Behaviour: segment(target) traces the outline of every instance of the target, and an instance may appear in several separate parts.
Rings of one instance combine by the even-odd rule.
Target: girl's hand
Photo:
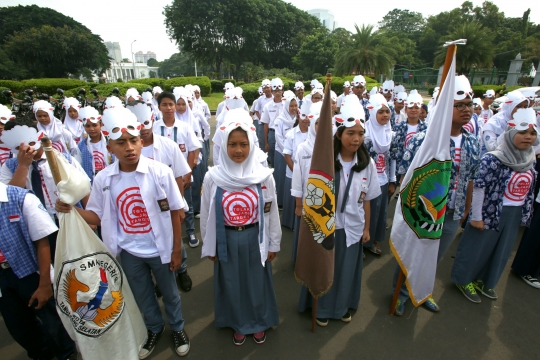
[[[276,253],[274,252],[268,252],[268,255],[267,262],[271,262],[276,256]]]
[[[484,224],[483,220],[477,221],[471,220],[470,222],[471,226],[480,231],[483,231],[484,229]]]
[[[298,216],[302,216],[302,207],[295,207],[295,215]]]
[[[72,208],[71,206],[60,201],[60,199],[57,199],[55,205],[55,210],[58,212],[68,213],[70,212]]]
[[[218,257],[216,256],[208,256],[208,259],[212,261],[212,262],[216,262],[218,261]]]
[[[364,244],[370,241],[370,236],[369,231],[368,229],[364,229],[363,234],[361,238],[361,243]]]
[[[388,196],[391,197],[394,193],[396,189],[395,183],[389,183],[388,192]]]

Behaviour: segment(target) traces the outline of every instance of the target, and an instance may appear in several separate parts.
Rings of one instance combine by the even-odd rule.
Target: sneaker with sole
[[[177,278],[177,284],[183,291],[187,292],[191,290],[192,286],[192,281],[186,270],[186,271],[182,273],[178,273]]]
[[[423,304],[423,306],[427,309],[432,312],[439,312],[440,310],[439,306],[437,304],[432,297],[429,297]]]
[[[187,355],[190,349],[190,342],[186,332],[183,330],[179,330],[181,331],[173,331],[173,337],[174,347],[176,352],[179,356],[183,356]]]
[[[246,337],[245,335],[237,334],[239,333],[234,333],[233,338],[233,342],[236,346],[240,346],[244,344]]]
[[[498,297],[496,293],[493,289],[487,289],[485,286],[484,282],[481,280],[477,280],[472,282],[475,289],[485,296],[491,299],[496,300]]]
[[[474,303],[481,303],[481,299],[479,295],[477,294],[474,286],[472,282],[468,284],[464,286],[463,286],[456,284],[458,288],[468,300]]]
[[[347,312],[343,317],[342,315],[341,321],[346,322],[346,323],[351,322],[352,318],[352,314],[351,316],[350,312]]]
[[[263,344],[265,342],[266,338],[265,332],[263,331],[253,334],[253,338],[255,343],[259,344]]]
[[[395,312],[394,310],[394,315],[398,316],[402,316],[404,314],[405,308],[405,303],[407,302],[400,300],[402,299],[398,299],[396,305]]]
[[[194,234],[190,234],[192,235],[189,235],[189,245],[191,248],[195,248],[199,246],[199,240]]]
[[[200,219],[200,212],[194,212],[194,218],[199,219]]]
[[[144,359],[148,357],[153,351],[159,339],[163,332],[163,329],[162,331],[158,333],[154,333],[149,330],[147,330],[147,340],[139,352],[139,359]]]
[[[375,243],[370,246],[365,248],[367,249],[371,252],[376,255],[381,255],[382,253],[381,249]]]
[[[320,318],[316,318],[316,322],[319,326],[324,327],[328,325],[329,320],[326,318],[327,319]]]
[[[540,282],[535,278],[530,275],[526,275],[521,277],[527,284],[535,288],[540,289]]]

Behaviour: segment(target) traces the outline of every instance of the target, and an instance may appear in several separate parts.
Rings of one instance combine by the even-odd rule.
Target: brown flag
[[[295,271],[295,276],[298,281],[307,287],[315,299],[329,291],[333,283],[334,269],[334,247],[335,213],[336,203],[334,191],[334,160],[330,88],[331,77],[327,74],[325,93],[315,140],[310,170],[307,183],[307,194],[303,200],[303,214],[300,220],[298,247]]]

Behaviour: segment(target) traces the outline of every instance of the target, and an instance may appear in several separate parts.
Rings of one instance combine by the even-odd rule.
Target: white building
[[[104,43],[108,51],[108,56],[115,62],[121,62],[122,60],[121,48],[118,42],[106,42]]]
[[[133,63],[111,62],[111,67],[106,71],[104,75],[107,83],[113,82],[117,82],[118,79],[121,79],[125,82],[134,79],[145,78],[156,77],[157,77],[159,67],[150,67],[145,63],[135,63],[135,67]],[[155,74],[151,73],[154,72]]]
[[[138,51],[134,53],[134,56],[135,62],[140,63],[147,63],[149,59],[153,58],[157,60],[157,54],[151,51],[147,51],[146,54],[141,51]]]
[[[334,13],[327,9],[313,9],[307,11],[308,13],[309,14],[316,17],[321,21],[322,25],[326,27],[329,31],[333,31],[334,29],[338,28],[338,24],[337,23],[334,19]]]

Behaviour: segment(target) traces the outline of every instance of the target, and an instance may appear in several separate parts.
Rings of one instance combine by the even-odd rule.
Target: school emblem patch
[[[418,238],[435,240],[441,237],[448,196],[449,184],[451,175],[452,161],[441,161],[434,159],[420,167],[415,169],[413,175],[408,183],[401,192],[401,204],[403,217],[408,225],[416,234]]]
[[[112,328],[123,312],[125,304],[122,291],[123,274],[117,262],[109,253],[99,252],[63,263],[57,281],[56,304],[60,311],[70,318],[74,330],[83,335],[95,338],[99,337]]]
[[[311,170],[307,182],[307,193],[303,202],[303,217],[307,224],[316,242],[323,245],[328,250],[332,249],[334,245],[333,236],[335,228],[335,209],[336,207],[334,189],[334,183],[331,176],[321,171],[315,170]]]

